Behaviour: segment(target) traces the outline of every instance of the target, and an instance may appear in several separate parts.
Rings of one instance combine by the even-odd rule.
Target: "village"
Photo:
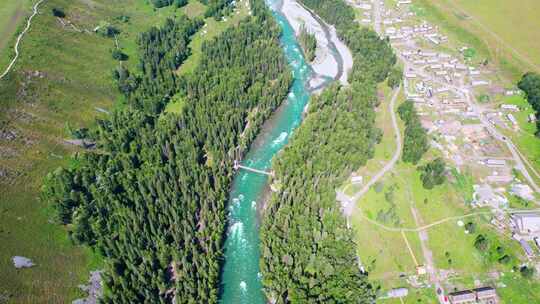
[[[519,131],[523,123],[533,124],[536,120],[534,114],[527,114],[527,121],[519,121],[516,117],[523,109],[518,105],[504,102],[510,97],[523,95],[516,87],[501,82],[488,63],[474,60],[475,50],[454,41],[440,31],[439,27],[417,17],[413,9],[414,1],[347,0],[349,4],[357,9],[357,21],[364,26],[372,26],[383,36],[389,38],[403,70],[403,87],[405,99],[413,101],[423,126],[427,131],[432,149],[445,160],[446,164],[459,172],[466,171],[473,176],[473,198],[470,204],[471,209],[479,214],[484,212],[490,216],[491,229],[521,246],[521,263],[534,268],[540,273],[540,211],[539,188],[536,182],[540,177],[538,173],[507,135]],[[418,269],[418,274],[428,274],[436,289],[439,303],[500,303],[495,286],[478,283],[467,289],[457,290],[431,265]],[[390,289],[384,298],[405,298],[409,292],[406,287]],[[352,183],[362,183],[362,176],[352,177]],[[464,225],[463,221],[458,221],[458,225]]]

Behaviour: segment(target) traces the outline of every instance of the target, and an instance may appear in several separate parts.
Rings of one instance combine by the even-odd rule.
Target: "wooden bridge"
[[[235,159],[234,164],[234,169],[237,170],[241,169],[252,172],[269,176],[274,176],[274,172],[272,171],[269,172],[253,168],[241,165]]]

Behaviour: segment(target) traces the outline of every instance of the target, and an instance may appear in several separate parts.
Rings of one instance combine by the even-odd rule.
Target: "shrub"
[[[489,245],[489,240],[483,235],[481,234],[476,237],[474,245],[479,251],[485,251],[488,249]]]
[[[117,49],[114,49],[112,53],[112,58],[119,61],[126,61],[128,58],[128,56],[124,53],[121,51]]]
[[[421,178],[424,189],[433,189],[435,186],[443,184],[446,180],[445,171],[445,162],[440,158],[438,158],[431,162],[430,162],[423,166],[421,166],[417,169],[421,172]]]
[[[500,258],[499,258],[498,262],[502,264],[507,264],[511,261],[511,257],[509,255],[505,254],[505,255]]]
[[[60,18],[64,18],[66,16],[63,10],[61,9],[56,8],[52,8],[52,12],[53,16]]]
[[[115,27],[110,24],[111,23],[105,22],[101,22],[97,29],[97,33],[102,36],[111,38],[120,33],[120,31]]]
[[[522,266],[520,269],[520,273],[524,278],[529,279],[533,277],[535,271],[534,268],[526,266]]]
[[[465,229],[471,233],[471,234],[476,232],[476,224],[472,222],[468,222],[465,226]]]
[[[185,6],[188,2],[188,0],[175,0],[174,2],[174,6],[178,8]]]
[[[398,87],[400,84],[402,80],[403,75],[403,71],[399,67],[395,67],[390,70],[390,71],[387,82],[388,86],[393,89]]]

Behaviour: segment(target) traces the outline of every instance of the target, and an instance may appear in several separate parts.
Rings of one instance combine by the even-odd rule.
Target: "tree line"
[[[423,156],[429,149],[429,145],[426,131],[421,124],[419,117],[414,106],[414,102],[410,100],[407,100],[398,107],[398,113],[400,117],[405,123],[404,141],[403,146],[402,160],[416,165],[421,160]]]
[[[151,2],[154,6],[156,8],[160,8],[168,6],[173,5],[176,7],[181,7],[187,4],[188,2],[188,0],[151,0]]]
[[[375,145],[381,140],[382,131],[375,127],[375,107],[377,103],[377,84],[385,80],[396,59],[387,40],[381,39],[373,31],[348,25],[342,36],[353,53],[354,63],[349,86],[333,85],[311,99],[304,122],[294,133],[290,142],[273,162],[275,191],[271,196],[265,210],[261,228],[261,268],[264,291],[272,303],[369,303],[375,300],[375,291],[367,279],[367,274],[360,272],[357,257],[353,233],[347,226],[336,199],[335,191],[351,173],[373,156]],[[344,17],[354,11],[341,0],[314,1],[306,0],[304,3],[328,22],[336,24],[342,20],[333,19],[334,8],[345,7]]]
[[[141,61],[136,72],[119,67],[117,76],[119,87],[126,96],[126,104],[113,111],[109,117],[98,121],[97,127],[90,132],[98,149],[79,153],[73,157],[70,166],[58,169],[48,175],[43,187],[43,198],[55,207],[58,221],[67,226],[72,240],[92,247],[104,257],[105,267],[103,275],[104,290],[103,303],[218,303],[219,275],[223,256],[222,247],[226,224],[226,205],[233,172],[233,160],[242,155],[253,140],[262,124],[286,97],[292,78],[279,43],[280,30],[262,0],[251,0],[253,14],[203,45],[200,63],[193,73],[183,77],[175,76],[175,70],[189,54],[188,42],[201,23],[184,17],[166,21],[160,28],[153,28],[141,35],[138,41]],[[163,113],[172,96],[181,96],[185,103],[179,113]]]
[[[198,0],[207,7],[204,15],[205,18],[209,17],[213,17],[217,20],[221,20],[225,16],[229,15],[233,11],[234,7],[234,0]],[[169,6],[173,5],[177,8],[183,7],[188,4],[188,0],[151,0],[151,2],[155,8],[160,8]]]

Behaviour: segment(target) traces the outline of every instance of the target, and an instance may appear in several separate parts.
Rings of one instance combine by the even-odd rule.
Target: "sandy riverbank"
[[[348,48],[342,41],[338,39],[336,29],[332,26],[330,26],[330,32],[332,37],[332,41],[333,41],[339,55],[340,55],[343,62],[343,72],[339,80],[344,85],[348,84],[348,77],[349,73],[352,69],[353,65],[353,57],[351,52]]]
[[[347,80],[348,74],[352,67],[353,62],[352,55],[348,48],[338,38],[334,27],[326,24],[321,20],[307,10],[295,0],[282,0],[280,11],[286,18],[294,30],[296,35],[299,35],[301,26],[304,25],[309,32],[315,35],[317,42],[317,47],[315,60],[310,64],[315,74],[310,81],[310,87],[315,88],[324,82],[328,78],[337,79],[343,84],[348,84]]]

